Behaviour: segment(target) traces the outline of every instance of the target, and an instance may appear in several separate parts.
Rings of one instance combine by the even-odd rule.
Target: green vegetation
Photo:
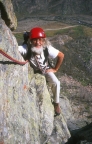
[[[91,37],[92,35],[92,28],[90,28],[83,26],[78,26],[74,27],[65,29],[53,30],[54,31],[50,30],[46,31],[46,33],[47,37],[51,37],[57,35],[64,35],[62,34],[66,35],[64,34],[68,35],[74,39],[80,38],[83,37]]]
[[[58,35],[56,36],[63,35],[67,35],[73,38],[73,39],[69,41],[62,46],[57,43],[59,42],[53,42],[53,45],[62,51],[65,55],[64,61],[61,68],[60,69],[58,74],[57,72],[57,75],[61,75],[60,70],[63,74],[67,73],[66,74],[71,76],[82,83],[83,85],[87,85],[92,84],[92,69],[91,62],[92,56],[91,39],[90,39],[92,36],[92,28],[90,28],[83,26],[75,26],[77,27],[67,28],[68,29],[50,30],[46,31],[47,38],[48,37],[52,37]],[[17,39],[19,44],[21,44],[23,41],[23,34],[19,33],[21,34],[15,34],[15,35]]]
[[[92,84],[92,67],[90,63],[92,58],[92,50],[91,45],[90,47],[91,42],[90,38],[92,37],[92,28],[87,27],[83,26],[77,26],[72,28],[66,29],[65,29],[57,31],[50,31],[46,34],[49,36],[62,35],[67,35],[73,38],[72,40],[68,42],[63,46],[62,45],[62,49],[61,48],[58,44],[54,43],[59,49],[63,51],[64,55],[65,53],[65,58],[62,66],[60,71],[64,73],[65,74],[66,72],[66,74],[71,76],[82,83],[83,86],[87,85]]]
[[[92,29],[90,28],[85,27],[83,26],[78,26],[80,27],[76,27],[72,29],[71,29],[70,34],[68,30],[68,35],[72,37],[74,39],[65,44],[64,48],[62,48],[64,53],[65,53],[65,58],[63,68],[62,66],[63,73],[65,73],[72,76],[78,80],[83,84],[81,85],[87,85],[92,84],[92,66],[90,62],[91,62],[92,56],[92,48],[90,46],[91,42],[90,39],[92,35],[89,30],[90,29],[92,32]],[[65,66],[67,66],[67,70],[66,68]]]
[[[14,34],[17,40],[19,45],[22,43],[23,43],[23,33],[16,33]]]
[[[90,28],[89,28],[82,26],[76,26],[76,27],[64,29],[61,29],[57,30],[59,29],[55,30],[49,30],[44,32],[46,32],[46,36],[48,37],[52,37],[56,35],[68,35],[74,39],[76,39],[84,37],[91,37],[92,35],[92,29]],[[23,37],[23,34],[21,33],[17,33],[15,34],[14,34],[18,41],[20,42]]]

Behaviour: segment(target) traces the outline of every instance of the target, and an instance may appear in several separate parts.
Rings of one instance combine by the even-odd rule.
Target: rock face
[[[0,143],[9,144],[50,144],[57,144],[61,143],[63,144],[68,141],[69,137],[70,139],[70,134],[65,120],[62,114],[59,116],[54,118],[54,113],[53,104],[52,106],[50,95],[47,88],[45,79],[43,75],[33,73],[33,69],[31,68],[28,69],[29,64],[23,65],[23,66],[15,63],[7,59],[7,58],[0,54]],[[0,23],[0,48],[10,55],[14,58],[20,61],[24,61],[21,55],[19,54],[18,50],[18,46],[17,42],[10,29],[6,26],[7,20],[9,17],[9,21],[8,26],[13,25],[13,28],[15,28],[16,22],[15,15],[13,18],[12,14],[12,10],[10,16],[5,18],[6,22],[4,22],[1,18]],[[10,1],[6,0],[8,1],[1,1],[2,5],[3,4],[6,11],[6,15],[8,16],[8,12],[9,10],[7,6],[7,11],[5,6],[10,3],[10,9],[12,9],[12,5]],[[2,17],[5,11],[1,11],[2,15]],[[14,21],[11,20],[13,19]]]
[[[91,17],[92,13],[92,8],[91,10],[92,1],[88,0],[76,0],[78,1],[74,0],[57,0],[59,1],[53,0],[29,0],[31,1],[23,0],[12,0],[13,2],[14,8],[19,19],[20,20],[22,18],[26,18],[31,17],[30,13],[31,14],[33,15],[31,16],[39,17],[40,14],[40,17],[44,16],[45,18],[50,16],[50,21],[52,16],[52,19],[55,15],[57,16],[61,16],[61,17],[69,15],[77,15],[75,14],[82,15],[90,15]],[[26,8],[26,13],[25,11]]]
[[[11,2],[11,0],[0,0],[0,4],[1,16],[2,18],[5,22],[8,27],[12,30],[14,30],[17,26],[17,20],[15,14],[13,10],[13,6]]]

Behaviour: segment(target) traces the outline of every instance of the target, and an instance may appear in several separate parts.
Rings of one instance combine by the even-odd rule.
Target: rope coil
[[[9,59],[14,62],[21,65],[24,65],[29,61],[27,60],[23,62],[15,59],[5,52],[4,50],[0,49],[0,52],[1,54]]]

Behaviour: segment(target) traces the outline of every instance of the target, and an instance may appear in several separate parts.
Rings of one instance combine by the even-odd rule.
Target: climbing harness
[[[24,65],[29,61],[27,60],[23,62],[15,59],[9,55],[3,50],[0,48],[0,53],[12,61],[16,63],[22,65]]]

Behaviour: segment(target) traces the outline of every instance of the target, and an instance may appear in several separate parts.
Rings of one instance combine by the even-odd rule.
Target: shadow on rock
[[[82,128],[75,130],[70,131],[71,135],[71,137],[66,144],[92,144],[92,123],[89,124]]]

